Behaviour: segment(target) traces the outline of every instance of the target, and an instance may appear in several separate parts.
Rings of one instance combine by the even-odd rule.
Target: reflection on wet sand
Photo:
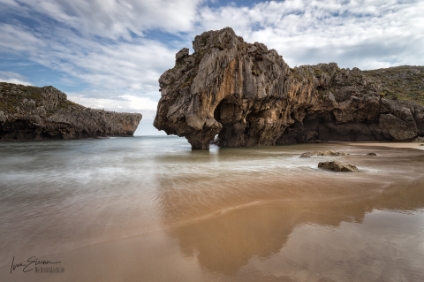
[[[205,179],[204,183],[210,183],[210,187],[198,187],[190,181],[190,177],[163,181],[159,192],[163,220],[170,228],[169,235],[178,239],[181,250],[184,256],[196,258],[203,269],[210,273],[219,273],[231,280],[245,281],[249,278],[256,277],[253,281],[275,278],[291,281],[317,281],[322,278],[326,281],[332,281],[330,277],[323,275],[332,268],[322,269],[318,267],[320,260],[328,260],[345,267],[339,267],[338,274],[332,276],[338,281],[377,279],[391,281],[390,275],[381,273],[385,268],[401,265],[400,275],[408,281],[415,277],[424,277],[424,269],[412,266],[414,259],[424,259],[424,227],[420,222],[424,205],[424,178],[420,172],[423,167],[423,154],[409,151],[410,156],[400,155],[398,151],[378,159],[350,156],[364,167],[371,167],[380,172],[342,176],[333,173],[321,174],[307,170],[299,172],[295,171],[277,178],[272,173],[262,172],[262,180],[257,182],[258,174],[247,175],[233,183],[223,179]],[[345,238],[351,237],[351,231],[358,226],[365,227],[364,233],[378,225],[370,226],[364,224],[365,216],[371,214],[374,221],[381,220],[386,232],[373,237],[347,240],[331,248],[329,252],[310,253],[311,249],[297,249],[291,244],[285,247],[290,238],[302,238],[311,244],[319,246],[326,240],[315,234],[325,230],[332,230],[328,235]],[[295,267],[286,273],[280,273],[290,261],[290,253],[278,259],[279,263],[273,267],[266,264],[268,260],[275,262],[275,257],[286,248],[297,253],[298,264],[302,259],[309,257],[312,264]],[[363,263],[372,262],[368,276],[348,274],[357,270],[347,267],[351,259],[352,265],[358,252]],[[418,212],[418,225],[402,226],[404,218],[377,212],[377,211],[388,210],[406,213]],[[385,247],[383,242],[390,242],[398,234],[409,236],[412,246],[421,244],[422,249],[414,253],[396,240],[390,247]],[[302,278],[302,269],[310,274]],[[331,258],[334,255],[339,258],[338,263]],[[408,231],[400,230],[395,226],[404,227]],[[375,262],[377,257],[383,257],[383,260]],[[336,256],[340,252],[344,252],[344,256]],[[258,271],[257,265],[261,265],[262,271]],[[185,224],[176,227],[176,222]],[[375,248],[368,248],[370,243]]]
[[[420,264],[424,257],[424,234],[423,221],[424,195],[420,181],[402,187],[394,185],[378,193],[354,199],[341,198],[337,201],[318,199],[282,201],[276,200],[239,208],[183,224],[172,225],[168,219],[163,230],[141,236],[99,244],[67,253],[46,257],[50,259],[60,259],[67,270],[64,274],[45,275],[13,273],[13,277],[20,278],[30,277],[32,281],[123,281],[420,281],[424,276],[424,270]]]
[[[9,273],[9,266],[0,267],[0,281],[265,281],[424,281],[424,275],[424,211],[424,151],[400,149],[372,148],[378,157],[365,156],[372,149],[344,146],[346,145],[318,145],[316,150],[331,148],[335,150],[347,151],[351,154],[337,159],[355,164],[361,169],[358,173],[339,174],[317,169],[316,165],[322,158],[301,159],[300,152],[312,150],[302,147],[223,150],[213,153],[188,153],[181,156],[157,155],[152,163],[159,164],[150,175],[139,176],[136,181],[143,181],[150,189],[140,188],[140,193],[135,193],[137,185],[125,174],[128,184],[123,189],[133,197],[119,198],[119,177],[112,178],[117,185],[109,187],[111,193],[97,204],[90,198],[91,205],[85,204],[84,214],[91,210],[98,226],[94,229],[91,220],[80,233],[117,229],[121,232],[143,230],[142,235],[121,239],[113,237],[108,241],[56,254],[44,255],[40,259],[60,260],[66,269],[63,274],[42,275],[31,273]],[[69,229],[77,227],[69,220]],[[73,207],[63,206],[56,208],[69,209]]]
[[[413,184],[406,187],[392,187],[379,194],[374,195],[370,197],[353,200],[346,199],[335,202],[330,200],[281,202],[277,201],[272,201],[261,205],[237,209],[228,213],[190,224],[172,230],[170,234],[179,239],[181,251],[187,256],[196,256],[201,266],[211,272],[235,275],[244,266],[254,258],[258,260],[265,260],[280,251],[286,243],[294,229],[301,227],[308,233],[308,226],[318,225],[322,228],[335,227],[339,228],[342,222],[363,223],[366,214],[371,212],[375,209],[382,210],[389,209],[410,212],[424,208],[424,192],[420,184]],[[355,246],[339,246],[340,249],[351,248],[353,253]],[[394,221],[393,225],[400,224]],[[418,230],[423,235],[423,230]],[[384,235],[380,239],[384,240]]]

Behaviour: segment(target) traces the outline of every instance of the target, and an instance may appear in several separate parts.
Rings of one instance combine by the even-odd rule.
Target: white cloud
[[[414,1],[339,1],[335,0],[317,1],[296,0],[292,1],[276,2],[275,1],[259,3],[251,8],[241,8],[233,6],[228,6],[217,9],[204,8],[200,11],[198,20],[201,24],[196,31],[222,28],[229,25],[248,42],[263,42],[270,48],[276,49],[290,65],[311,64],[334,61],[345,67],[352,67],[356,66],[365,69],[403,64],[424,64],[424,50],[419,46],[424,46],[424,2]]]
[[[155,112],[157,108],[157,102],[147,97],[143,97],[135,96],[131,94],[125,94],[118,96],[114,99],[100,98],[94,98],[86,97],[73,93],[68,94],[68,99],[72,101],[87,107],[100,109],[104,109],[122,112],[120,111],[139,112],[148,111]]]
[[[84,106],[96,109],[102,109],[110,111],[123,112],[137,112],[143,115],[142,119],[134,135],[165,135],[165,132],[160,132],[155,128],[153,126],[153,121],[156,115],[157,101],[144,97],[140,97],[129,94],[124,94],[116,98],[121,98],[119,99],[90,98],[73,93],[68,94],[68,99]]]
[[[23,76],[17,73],[11,72],[0,71],[0,80],[1,82],[5,82],[17,84],[28,85],[32,85],[25,76]]]
[[[25,29],[25,27],[17,26],[9,24],[0,23],[0,32],[1,36],[0,45],[0,51],[6,51],[18,53],[19,52],[28,52],[26,51],[34,52],[38,52],[40,48],[46,48],[45,43],[40,39],[35,36],[29,29]]]
[[[162,43],[154,40],[142,39],[131,42],[112,42],[107,44],[93,41],[89,41],[76,35],[73,31],[59,29],[45,32],[41,34],[37,32],[33,33],[21,27],[8,24],[0,24],[0,33],[8,40],[0,41],[0,50],[17,53],[21,52],[28,53],[32,60],[52,69],[63,72],[87,82],[98,89],[118,90],[129,89],[150,92],[156,91],[159,96],[157,79],[165,70],[173,66],[176,50],[171,50]],[[56,38],[59,33],[64,38]]]
[[[128,0],[124,1],[116,0],[75,0],[71,1],[65,0],[21,0],[17,1],[7,0],[5,4],[16,6],[17,2],[25,5],[20,5],[20,7],[27,7],[32,10],[49,17],[86,35],[92,35],[114,39],[124,38],[131,41],[131,33],[138,35],[142,35],[145,30],[158,28],[171,32],[189,31],[193,26],[196,15],[197,8],[202,0]]]
[[[83,80],[97,89],[136,90],[140,93],[155,93],[159,99],[157,80],[164,71],[173,66],[175,53],[184,41],[187,47],[195,35],[207,30],[230,26],[248,42],[262,42],[278,51],[291,66],[335,61],[344,67],[359,67],[365,69],[402,64],[424,64],[424,52],[420,46],[424,46],[424,2],[375,1],[343,1],[337,0],[315,1],[298,0],[279,2],[261,2],[251,7],[223,6],[217,9],[201,6],[202,1],[129,1],[123,2],[115,0],[102,1],[22,0],[18,1],[0,0],[10,7],[22,2],[21,9],[33,9],[58,21],[64,25],[41,24],[33,29],[22,24],[0,24],[1,41],[0,50],[18,53],[28,53],[32,60],[53,69]],[[181,40],[173,49],[168,47],[169,42],[141,38],[129,38],[130,31],[138,35],[151,28],[160,28],[169,32],[190,31],[180,36]],[[101,37],[114,39],[123,37],[130,40],[105,40]],[[96,39],[86,34],[101,36]]]
[[[7,4],[7,6],[15,7],[19,7],[19,5],[13,0],[0,0],[0,2],[5,8]]]

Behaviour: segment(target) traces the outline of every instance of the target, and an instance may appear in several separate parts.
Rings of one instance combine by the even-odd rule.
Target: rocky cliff
[[[55,88],[50,86],[41,88],[0,82],[0,141],[16,140],[72,139],[91,138],[110,136],[132,136],[142,118],[142,114],[119,113],[90,109],[67,100],[67,96],[63,93]]]
[[[260,43],[248,44],[229,27],[218,31],[209,31],[195,37],[193,44],[194,53],[190,55],[187,47],[177,53],[175,67],[165,72],[159,79],[161,96],[153,126],[168,133],[186,137],[194,149],[207,149],[212,141],[221,146],[239,146],[272,145],[314,142],[321,140],[367,141],[383,140],[394,141],[407,141],[424,135],[424,107],[414,102],[399,100],[415,97],[417,102],[424,102],[424,67],[403,67],[372,71],[362,71],[357,68],[349,69],[341,69],[334,63],[290,68],[275,50],[268,50],[266,46]]]

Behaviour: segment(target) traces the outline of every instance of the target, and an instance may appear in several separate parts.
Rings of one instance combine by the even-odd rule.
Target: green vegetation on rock
[[[380,83],[381,87],[380,96],[384,96],[386,98],[412,101],[424,106],[424,67],[420,66],[400,66],[396,67],[365,71],[361,72],[371,79]]]
[[[42,92],[42,88],[30,86],[17,85],[3,82],[0,82],[0,111],[11,113],[17,113],[16,105],[21,105],[25,98],[26,99],[35,106],[41,105],[43,100]]]
[[[18,85],[4,82],[0,82],[0,110],[5,113],[14,114],[18,112],[18,108],[21,112],[29,113],[39,107],[44,106],[47,116],[49,116],[57,112],[57,111],[72,108],[84,109],[83,106],[66,99],[66,95],[51,86],[43,87],[43,88],[31,86]],[[47,89],[51,89],[51,91],[56,92],[52,95],[49,95]]]

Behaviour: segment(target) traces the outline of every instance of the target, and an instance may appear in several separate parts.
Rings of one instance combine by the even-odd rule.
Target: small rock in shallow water
[[[328,151],[315,151],[313,152],[307,152],[303,153],[300,157],[304,158],[308,158],[312,156],[343,156],[350,155],[342,152]]]
[[[414,141],[412,142],[419,143],[424,142],[424,137],[416,137]]]
[[[303,158],[310,158],[312,154],[311,152],[307,152],[303,153],[300,157]]]
[[[420,146],[424,146],[424,144],[420,144]]]
[[[366,155],[370,156],[377,156],[377,154],[373,152],[371,152]]]
[[[308,143],[324,143],[324,141],[320,140],[313,140]]]
[[[351,172],[358,171],[358,169],[355,165],[347,164],[343,164],[339,162],[335,161],[330,161],[332,162],[320,162],[318,165],[319,169],[320,168],[326,169],[338,172]]]

